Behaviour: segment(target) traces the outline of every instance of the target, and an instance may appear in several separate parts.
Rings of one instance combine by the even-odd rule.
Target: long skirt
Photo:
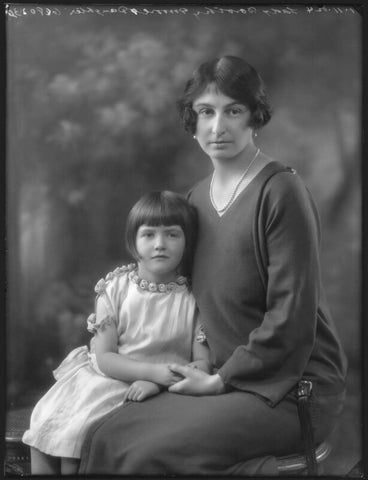
[[[83,446],[79,474],[160,475],[277,475],[276,456],[296,452],[301,446],[301,431],[295,395],[293,391],[274,407],[270,407],[262,398],[250,393],[235,391],[223,395],[196,397],[165,392],[140,403],[126,403],[95,423],[89,430]],[[343,394],[325,397],[312,397],[312,414],[316,444],[322,441],[332,429],[343,404]]]

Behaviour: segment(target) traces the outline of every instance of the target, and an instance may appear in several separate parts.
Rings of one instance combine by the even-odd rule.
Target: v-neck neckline
[[[217,219],[221,220],[228,216],[234,209],[237,203],[240,201],[241,197],[245,196],[250,189],[249,187],[252,187],[254,183],[258,182],[263,173],[271,167],[275,166],[280,165],[277,161],[273,160],[265,164],[257,173],[251,180],[243,190],[239,193],[225,212],[221,214],[217,211],[212,203],[210,197],[210,193],[208,189],[208,199],[211,210],[215,215]],[[211,179],[211,175],[209,178],[209,188],[210,190]]]

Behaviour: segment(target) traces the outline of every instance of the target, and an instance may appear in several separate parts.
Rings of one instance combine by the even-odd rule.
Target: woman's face
[[[203,151],[209,155],[211,159],[231,159],[240,155],[248,144],[252,142],[252,137],[253,129],[249,127],[250,113],[246,105],[242,104],[223,94],[219,91],[215,84],[209,84],[203,93],[193,101],[193,109],[197,114],[196,137]]]

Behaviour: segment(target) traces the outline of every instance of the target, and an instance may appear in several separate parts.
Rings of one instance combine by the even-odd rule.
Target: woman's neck
[[[218,182],[226,184],[227,182],[239,177],[250,164],[254,158],[256,154],[258,149],[253,143],[249,143],[240,154],[235,157],[229,158],[211,158],[216,174],[216,178]]]

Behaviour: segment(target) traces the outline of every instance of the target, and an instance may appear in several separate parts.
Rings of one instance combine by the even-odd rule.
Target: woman
[[[320,278],[318,215],[312,199],[296,172],[266,156],[254,143],[254,134],[269,121],[271,114],[261,78],[253,68],[239,57],[226,56],[201,65],[187,83],[179,108],[186,130],[192,133],[213,164],[214,173],[194,187],[188,197],[198,211],[200,229],[192,276],[194,293],[215,371],[212,375],[187,367],[172,365],[172,370],[184,378],[159,396],[140,404],[131,403],[119,409],[91,430],[82,455],[81,473],[225,475],[277,474],[274,456],[296,452],[302,445],[303,439],[316,444],[324,439],[332,429],[343,404],[346,360],[324,301]],[[302,385],[313,389],[308,402],[314,437],[308,434],[308,417],[298,405],[297,391],[300,380],[307,381]],[[309,391],[303,390],[299,405],[307,401]],[[309,464],[313,464],[313,456],[308,456]],[[313,452],[313,445],[309,445],[309,453]]]

